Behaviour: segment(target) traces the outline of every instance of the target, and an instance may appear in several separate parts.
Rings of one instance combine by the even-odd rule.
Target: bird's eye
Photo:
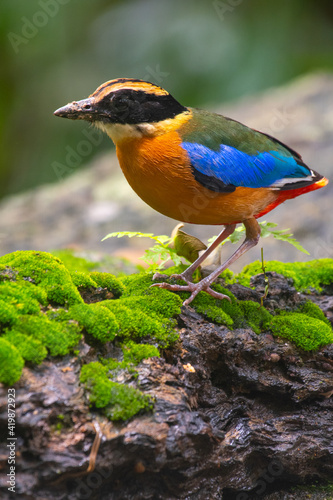
[[[112,103],[113,105],[117,110],[118,111],[123,112],[127,110],[129,105],[128,100],[120,98],[116,99],[112,99]]]
[[[82,107],[86,110],[90,110],[91,108],[91,104],[86,104]]]

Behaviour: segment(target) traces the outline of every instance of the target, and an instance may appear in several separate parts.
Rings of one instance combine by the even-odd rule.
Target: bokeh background
[[[53,117],[54,110],[72,100],[84,98],[104,81],[119,77],[132,77],[145,79],[163,86],[181,102],[188,105],[216,109],[224,102],[231,102],[286,83],[299,76],[318,71],[332,72],[333,68],[333,4],[331,0],[282,0],[278,2],[263,0],[93,0],[1,0],[0,7],[0,124],[1,136],[0,159],[0,199],[48,183],[57,184],[91,163],[95,156],[113,148],[110,139],[101,135],[91,146],[77,153],[75,148],[86,136],[87,124]]]
[[[148,79],[165,87],[183,103],[194,106],[207,106],[235,99],[287,81],[298,75],[320,68],[333,69],[333,3],[329,0],[281,0],[277,2],[262,0],[227,0],[223,1],[179,0],[29,0],[1,0],[0,11],[1,56],[0,119],[1,140],[0,157],[0,196],[30,188],[35,185],[58,180],[51,166],[53,160],[63,163],[66,145],[80,142],[85,124],[61,121],[53,117],[52,111],[69,101],[85,97],[104,81],[122,76]],[[97,152],[95,148],[83,158],[78,168],[84,165]],[[104,137],[98,149],[111,148],[110,141]]]

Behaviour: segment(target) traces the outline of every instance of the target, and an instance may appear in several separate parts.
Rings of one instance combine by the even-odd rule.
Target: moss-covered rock
[[[90,305],[82,304],[76,305],[71,307],[69,312],[71,317],[76,320],[85,329],[87,333],[100,342],[104,343],[108,341],[112,341],[117,333],[119,332],[119,324],[114,314],[106,307],[100,303],[95,303]]]
[[[309,300],[305,303],[300,306],[296,312],[300,312],[306,314],[306,315],[317,319],[322,321],[331,328],[331,324],[330,322],[326,317],[325,315],[318,305]]]
[[[25,315],[19,316],[18,320],[13,329],[5,329],[5,333],[17,332],[29,337],[35,338],[44,345],[52,356],[61,356],[67,354],[79,341],[82,335],[79,326],[73,322],[60,323],[50,320],[45,315],[39,314],[41,315]]]
[[[226,295],[230,298],[230,302],[226,299],[222,300],[214,299],[211,295],[201,292],[194,298],[192,305],[198,313],[203,315],[206,318],[218,324],[222,324],[233,329],[234,323],[232,316],[235,316],[235,310],[237,307],[237,300],[231,292],[217,285],[213,285],[214,290],[215,290]],[[182,295],[184,299],[187,297],[184,292]]]
[[[12,326],[17,320],[18,315],[17,314],[17,310],[15,306],[8,303],[4,300],[0,299],[0,323],[3,327]]]
[[[197,312],[204,315],[208,319],[218,324],[223,324],[231,329],[244,327],[242,328],[251,327],[257,334],[266,329],[269,322],[272,316],[266,309],[256,302],[237,300],[233,294],[228,290],[218,285],[213,285],[214,290],[227,295],[229,299],[218,300],[203,292],[199,293],[195,298],[192,303]]]
[[[162,289],[154,289],[154,293],[150,294],[148,298],[146,295],[136,296],[126,296],[120,300],[122,304],[131,309],[138,308],[146,313],[157,317],[170,318],[180,315],[182,302],[179,296],[168,292]],[[160,290],[161,294],[158,293]]]
[[[285,263],[277,261],[265,261],[265,271],[273,271],[293,280],[294,285],[297,290],[302,291],[312,288],[321,291],[323,286],[333,284],[333,259],[325,258],[327,259],[320,259],[304,262]],[[250,280],[252,276],[262,272],[262,264],[260,261],[256,261],[243,268],[242,272],[234,277],[234,281],[246,286],[250,286]]]
[[[90,276],[90,275],[81,271],[73,271],[71,272],[70,273],[73,284],[79,289],[93,288],[97,288],[97,284]]]
[[[63,264],[56,256],[43,252],[33,252],[29,251],[10,254],[0,258],[0,380],[7,384],[15,383],[19,379],[24,363],[35,364],[41,363],[48,356],[62,356],[74,351],[79,341],[83,339],[98,352],[117,352],[117,359],[102,356],[82,367],[81,380],[87,390],[90,404],[103,410],[108,417],[116,420],[129,418],[138,412],[152,407],[152,401],[139,390],[137,375],[137,365],[147,358],[161,355],[159,350],[172,346],[177,339],[176,320],[181,311],[182,301],[187,297],[188,293],[174,293],[157,287],[152,288],[152,274],[145,272],[118,278],[110,274],[92,270],[99,267],[65,252]],[[315,349],[333,341],[331,325],[320,309],[310,301],[302,303],[295,311],[274,316],[257,302],[237,300],[231,292],[215,283],[214,290],[227,295],[230,300],[218,300],[203,292],[199,293],[191,305],[207,319],[230,328],[251,328],[257,333],[271,330],[275,335],[292,340],[300,349],[308,350]],[[304,263],[289,264],[271,263],[274,269],[293,278],[298,287],[321,286],[332,283],[331,260]],[[248,266],[237,279],[244,282],[249,280],[253,267]],[[101,345],[108,342],[115,344],[109,348]],[[313,270],[314,280],[309,279]],[[228,280],[232,280],[229,271]]]
[[[37,287],[28,281],[22,280],[18,282],[14,282],[6,281],[2,282],[0,289],[0,300],[4,300],[6,303],[14,306],[17,313],[24,314],[35,314],[40,312],[40,304],[46,305],[47,301],[47,295],[43,288]]]
[[[74,285],[81,291],[84,289],[95,288],[105,288],[111,293],[114,298],[118,298],[125,292],[125,288],[120,281],[116,277],[111,274],[103,272],[96,272],[86,273],[79,271],[73,271],[70,273]]]
[[[24,360],[15,346],[3,338],[0,338],[0,382],[5,383],[3,384],[11,385],[18,381],[21,375],[24,364]]]
[[[89,278],[93,280],[96,284],[99,287],[108,289],[114,296],[115,298],[119,298],[125,291],[125,288],[121,282],[116,277],[109,273],[103,272],[98,272],[97,271],[89,273]]]
[[[19,332],[15,330],[11,330],[6,334],[2,337],[4,339],[14,346],[15,346],[21,356],[25,361],[30,362],[34,364],[39,364],[46,358],[47,354],[47,349],[40,340],[31,335],[27,335]]]
[[[173,330],[174,323],[170,321],[166,321],[163,317],[159,319],[153,315],[149,315],[141,310],[140,308],[134,308],[122,303],[124,301],[120,300],[118,301],[104,301],[104,305],[110,309],[115,315],[119,324],[119,337],[130,340],[133,339],[143,339],[150,338],[158,342],[160,347],[167,347],[177,339],[178,337]]]
[[[156,292],[157,292],[156,288],[150,288],[153,282],[153,274],[148,272],[143,272],[143,273],[126,276],[122,276],[120,279],[126,291],[124,296],[132,296],[143,295],[156,296]]]
[[[124,358],[125,363],[131,363],[135,365],[139,363],[144,359],[154,357],[158,357],[160,354],[158,349],[154,346],[146,344],[138,344],[132,341],[130,341],[122,347]]]
[[[61,305],[71,305],[77,303],[82,303],[81,296],[73,283],[69,272],[61,261],[57,258],[46,252],[27,251],[18,251],[13,253],[0,257],[0,269],[9,268],[17,272],[16,279],[19,281],[25,280],[36,285],[40,285],[46,293],[48,301]]]
[[[309,351],[317,349],[322,346],[333,343],[333,335],[332,328],[323,321],[319,319],[312,317],[302,313],[297,312],[295,313],[283,314],[273,317],[270,324],[270,328],[274,335],[287,339],[295,343],[300,348],[306,351]]]
[[[272,318],[272,315],[263,307],[259,303],[250,301],[240,301],[239,306],[244,316],[245,322],[252,328],[254,332],[258,334],[262,331],[267,329]]]
[[[85,385],[89,392],[89,402],[98,408],[103,408],[106,415],[113,420],[126,420],[136,414],[141,410],[146,409],[151,409],[153,405],[151,399],[136,388],[112,381],[112,371],[109,366],[98,362],[92,362],[83,366],[81,371],[80,380]]]
[[[137,372],[135,366],[146,358],[159,355],[159,348],[170,346],[178,337],[175,328],[175,317],[180,313],[181,299],[170,291],[151,289],[151,277],[144,273],[130,276],[120,280],[111,274],[92,270],[90,265],[86,265],[84,259],[76,258],[64,252],[66,266],[56,256],[43,252],[28,252],[12,253],[0,258],[0,336],[6,355],[0,358],[0,374],[4,383],[11,384],[19,379],[24,362],[35,364],[41,363],[47,355],[62,356],[73,351],[84,334],[85,342],[98,348],[103,343],[116,341],[123,354],[123,360],[101,358],[95,367],[99,367],[94,378],[92,370],[83,378],[92,405],[105,408],[105,412],[111,419],[127,419],[141,409],[151,407],[151,402],[136,386]],[[97,296],[96,301],[83,302],[84,289],[106,290],[108,299],[103,299],[103,295]],[[120,372],[126,372],[131,381],[131,385],[121,384],[116,379]],[[103,387],[108,387],[107,403],[103,407]],[[8,369],[8,359],[13,369]],[[85,295],[90,299],[95,297]]]

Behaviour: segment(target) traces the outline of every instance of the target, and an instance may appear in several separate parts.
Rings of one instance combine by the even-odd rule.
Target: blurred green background
[[[104,135],[94,144],[75,155],[77,145],[86,138],[83,131],[88,129],[85,123],[61,120],[52,116],[54,110],[72,100],[84,98],[104,81],[119,77],[132,77],[145,79],[163,86],[184,104],[195,106],[211,106],[281,84],[301,74],[319,69],[333,70],[333,2],[329,0],[282,0],[278,2],[263,0],[227,0],[223,1],[181,0],[0,0],[0,46],[1,50],[0,89],[0,123],[1,137],[0,160],[0,197],[48,182],[55,182],[81,167],[96,153],[113,145]]]

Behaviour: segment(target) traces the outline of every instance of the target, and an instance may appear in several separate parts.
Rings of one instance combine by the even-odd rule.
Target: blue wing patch
[[[226,186],[241,186],[253,188],[269,187],[270,186],[279,189],[285,189],[291,187],[291,184],[299,184],[299,181],[309,183],[310,179],[313,183],[312,171],[305,165],[291,155],[285,155],[281,152],[272,150],[267,152],[262,152],[255,155],[250,155],[230,146],[224,145],[220,145],[220,151],[216,152],[205,146],[195,143],[183,142],[182,147],[186,150],[193,168],[205,176],[215,179]]]

